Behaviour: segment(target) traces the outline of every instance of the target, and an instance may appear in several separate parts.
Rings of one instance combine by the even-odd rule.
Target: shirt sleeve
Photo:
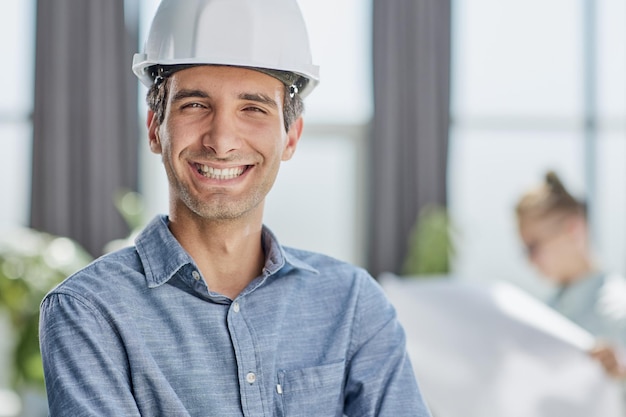
[[[395,310],[387,299],[379,285],[369,275],[361,287],[354,326],[353,351],[349,359],[347,380],[346,384],[344,414],[350,417],[401,417],[405,416],[420,417],[430,417],[431,415],[419,389],[406,348],[405,333],[397,319]]]
[[[133,397],[129,380],[129,371],[123,367],[127,362],[123,346],[116,332],[99,311],[78,295],[53,293],[47,296],[42,303],[40,313],[40,344],[43,362],[50,417],[62,417],[66,416],[83,417],[97,416],[102,417],[139,417],[140,413]]]

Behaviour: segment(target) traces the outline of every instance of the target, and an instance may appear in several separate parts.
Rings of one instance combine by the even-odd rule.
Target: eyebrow
[[[258,93],[241,93],[239,96],[240,99],[245,100],[255,101],[260,103],[265,104],[275,109],[279,108],[278,107],[278,103],[273,99],[269,96],[264,94]]]
[[[174,102],[182,100],[188,98],[209,98],[209,95],[205,92],[201,90],[188,90],[184,89],[176,92],[176,93],[172,98],[172,102]]]

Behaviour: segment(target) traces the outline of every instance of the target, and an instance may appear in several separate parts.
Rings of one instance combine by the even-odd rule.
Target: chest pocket
[[[335,363],[296,370],[278,371],[278,380],[279,386],[277,387],[279,408],[278,417],[323,417],[342,416],[343,408],[344,361]]]

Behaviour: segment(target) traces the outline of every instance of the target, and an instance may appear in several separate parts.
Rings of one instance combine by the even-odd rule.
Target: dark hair
[[[572,214],[586,216],[586,205],[584,201],[578,200],[569,193],[557,175],[554,171],[548,171],[545,176],[544,183],[538,187],[529,191],[522,196],[516,206],[516,211],[518,218],[525,217],[542,218],[554,214]]]
[[[174,71],[172,71],[163,76],[149,88],[146,98],[147,105],[154,113],[160,125],[164,121],[166,105],[168,98],[168,90],[169,80]],[[299,94],[291,94],[290,88],[284,87],[283,110],[284,127],[287,132],[291,125],[297,118],[301,116],[304,110],[304,104],[302,99]]]

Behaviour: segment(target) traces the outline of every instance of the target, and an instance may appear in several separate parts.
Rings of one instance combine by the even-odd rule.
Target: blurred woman
[[[600,362],[609,375],[619,379],[626,379],[626,357],[623,350],[626,345],[626,281],[621,275],[605,273],[595,262],[589,243],[585,203],[577,200],[567,191],[558,177],[554,172],[548,172],[543,184],[523,195],[516,206],[519,233],[526,249],[528,258],[538,271],[558,287],[558,291],[549,304],[556,310],[595,336],[598,342],[589,354]]]

